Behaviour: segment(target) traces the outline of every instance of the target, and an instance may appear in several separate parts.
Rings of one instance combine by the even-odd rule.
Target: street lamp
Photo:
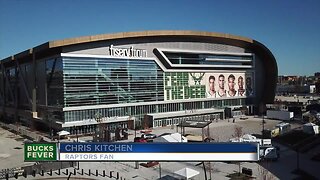
[[[77,143],[79,142],[78,137],[78,127],[77,126],[73,126],[74,129],[76,133]],[[80,162],[78,160],[77,165],[77,170],[81,169],[79,167]]]
[[[262,139],[264,139],[264,135],[265,123],[264,115],[265,111],[265,104],[261,103],[260,106],[260,111],[262,114]],[[262,140],[262,144],[263,146],[263,142]]]

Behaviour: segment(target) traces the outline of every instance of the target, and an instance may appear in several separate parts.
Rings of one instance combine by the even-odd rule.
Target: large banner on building
[[[252,96],[254,95],[254,87],[253,83],[254,75],[253,73],[198,73],[176,72],[166,72],[164,78],[164,92],[165,100],[185,99],[202,98],[233,98]]]

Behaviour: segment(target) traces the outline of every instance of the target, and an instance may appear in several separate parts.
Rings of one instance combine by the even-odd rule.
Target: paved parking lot
[[[18,167],[30,164],[33,164],[31,163],[24,163],[23,144],[24,138],[0,127],[0,169],[11,168]]]

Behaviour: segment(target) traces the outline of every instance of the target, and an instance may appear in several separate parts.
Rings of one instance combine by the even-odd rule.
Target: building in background
[[[315,73],[314,76],[278,76],[276,94],[281,95],[297,94],[301,95],[308,94],[319,94],[319,88],[320,78],[319,73]]]
[[[260,104],[273,103],[274,99],[278,72],[275,58],[272,54],[263,44],[251,39],[234,35],[205,32],[183,31],[145,31],[89,36],[48,42],[7,58],[0,61],[1,68],[0,75],[0,88],[1,116],[3,121],[23,123],[28,126],[38,127],[44,130],[49,128],[57,130],[65,129],[73,133],[76,128],[81,133],[93,132],[98,124],[104,124],[106,129],[113,130],[117,127],[127,128],[133,128],[137,125],[149,127],[171,126],[183,121],[207,121],[226,118],[225,109],[235,110],[245,108],[249,114],[258,113]],[[207,96],[210,87],[216,90],[213,96]],[[219,94],[219,89],[223,86],[222,92],[227,94]],[[214,77],[214,81],[209,82],[210,77]],[[230,88],[236,89],[229,93]]]

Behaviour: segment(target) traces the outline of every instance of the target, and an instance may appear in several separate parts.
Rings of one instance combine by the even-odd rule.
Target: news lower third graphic
[[[56,143],[27,143],[25,146],[25,161],[257,161],[259,158],[259,145],[256,143]]]

